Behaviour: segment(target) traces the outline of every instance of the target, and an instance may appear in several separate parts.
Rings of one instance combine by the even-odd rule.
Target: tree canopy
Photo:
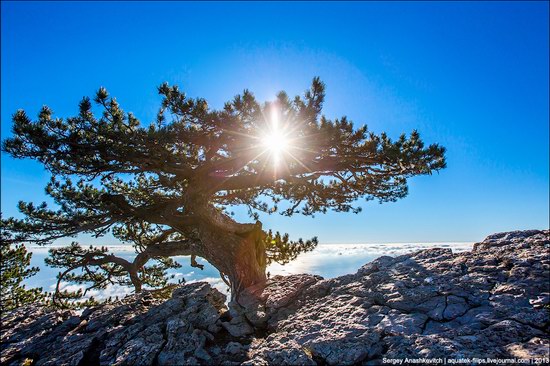
[[[407,179],[416,175],[430,174],[445,167],[444,148],[436,144],[425,146],[416,130],[393,141],[384,133],[376,135],[363,126],[357,128],[345,117],[332,120],[321,114],[325,93],[325,85],[316,77],[304,95],[291,98],[281,91],[274,101],[259,103],[247,89],[219,110],[211,108],[204,99],[187,97],[177,86],[162,85],[157,89],[163,100],[155,121],[144,125],[131,113],[126,113],[104,88],[100,88],[93,101],[102,110],[97,117],[90,97],[82,98],[77,116],[62,119],[54,117],[52,110],[44,106],[34,122],[22,109],[13,114],[13,136],[3,141],[2,149],[17,158],[30,158],[41,162],[53,177],[45,189],[59,207],[51,208],[45,204],[19,203],[24,219],[5,219],[3,225],[13,236],[12,241],[47,244],[58,238],[87,233],[100,237],[110,231],[116,238],[134,245],[138,254],[134,262],[122,262],[99,248],[84,249],[77,245],[53,253],[52,264],[69,268],[99,266],[104,270],[80,279],[101,285],[126,274],[138,290],[147,280],[148,272],[156,279],[175,263],[165,258],[177,255],[191,255],[192,265],[197,265],[196,256],[203,257],[216,267],[235,293],[265,282],[265,269],[269,261],[285,262],[316,245],[317,239],[292,241],[285,235],[262,230],[258,212],[291,216],[297,214],[312,215],[329,211],[360,212],[359,199],[393,201],[407,196]],[[255,223],[238,223],[231,216],[231,206],[246,205]],[[159,261],[156,266],[149,269],[143,266],[150,258]]]

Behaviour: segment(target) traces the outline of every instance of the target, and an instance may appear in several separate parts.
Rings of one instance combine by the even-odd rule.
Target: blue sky
[[[447,147],[448,168],[433,176],[412,178],[408,197],[393,204],[364,203],[362,214],[331,213],[314,217],[263,217],[264,227],[289,232],[293,238],[317,236],[324,243],[476,241],[496,231],[549,227],[549,11],[547,2],[404,2],[235,3],[121,2],[105,3],[1,2],[1,138],[10,136],[11,115],[21,107],[34,117],[42,105],[49,105],[60,118],[76,114],[78,101],[104,85],[127,111],[132,111],[145,123],[152,121],[160,102],[155,88],[164,81],[180,85],[189,95],[204,97],[216,108],[247,87],[261,100],[270,100],[282,88],[293,95],[303,92],[317,75],[328,85],[324,114],[331,119],[347,114],[358,126],[366,122],[375,133],[386,131],[392,137],[417,128],[426,142],[437,142]],[[4,216],[17,215],[17,200],[40,202],[45,199],[43,188],[50,176],[35,161],[15,160],[2,153],[1,180],[1,208]]]

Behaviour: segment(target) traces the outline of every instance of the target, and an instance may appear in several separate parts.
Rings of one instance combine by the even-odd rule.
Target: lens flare
[[[284,135],[277,131],[272,131],[269,135],[265,136],[263,140],[263,144],[267,150],[272,153],[277,155],[285,151],[288,146],[288,141]]]

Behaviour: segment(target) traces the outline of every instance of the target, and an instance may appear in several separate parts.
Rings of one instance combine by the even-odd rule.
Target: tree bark
[[[210,208],[206,218],[199,226],[199,235],[202,245],[202,251],[201,256],[219,270],[229,281],[231,289],[231,300],[239,302],[243,296],[259,296],[264,288],[266,281],[266,253],[261,223],[251,224],[239,224],[226,215],[217,211],[213,212],[214,208]]]

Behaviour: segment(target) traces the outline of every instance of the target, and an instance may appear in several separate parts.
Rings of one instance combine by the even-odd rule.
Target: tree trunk
[[[239,224],[227,216],[220,213],[210,211],[209,220],[199,226],[199,235],[202,245],[202,251],[201,256],[219,270],[222,275],[228,278],[231,290],[231,300],[242,304],[243,297],[258,297],[265,287],[266,279],[266,254],[261,223],[251,224]]]
[[[134,287],[135,293],[140,293],[142,290],[142,283],[136,270],[134,265],[134,268],[128,271],[129,273],[130,279]]]
[[[203,240],[204,258],[217,268],[220,272],[228,278],[231,288],[231,300],[239,300],[240,295],[245,291],[249,294],[253,294],[262,291],[266,281],[266,265],[265,248],[263,243],[256,232],[240,235],[227,232],[211,232],[205,235],[211,239],[209,241]]]

